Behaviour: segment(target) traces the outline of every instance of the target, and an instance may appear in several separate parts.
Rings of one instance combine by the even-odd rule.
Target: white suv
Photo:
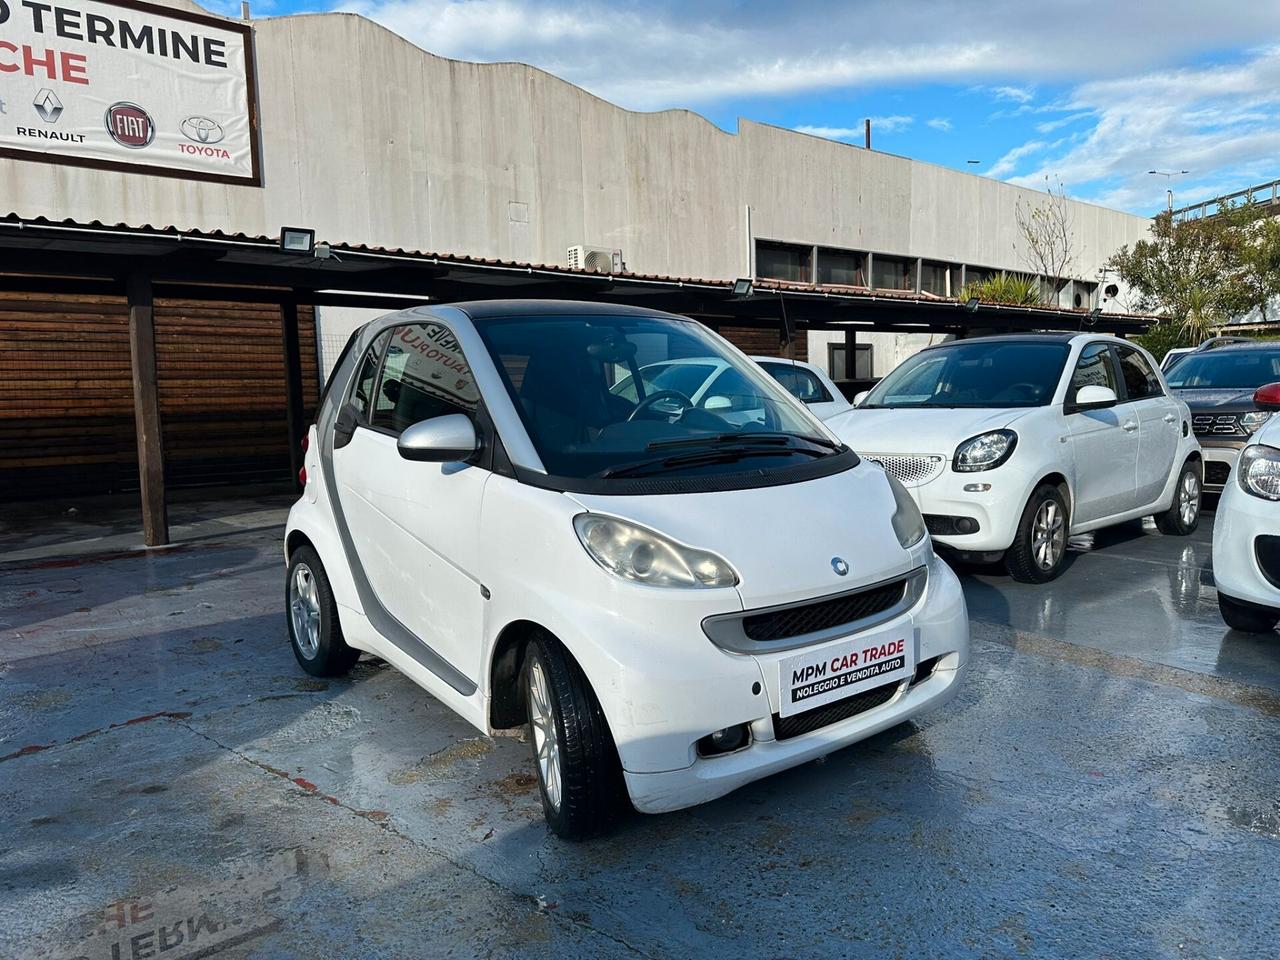
[[[1069,536],[1155,513],[1162,532],[1188,535],[1198,524],[1203,466],[1186,404],[1171,396],[1149,353],[1123,339],[1100,335],[1032,334],[968,339],[927,348],[901,364],[847,413],[828,420],[828,426],[862,455],[879,462],[907,487],[919,505],[935,541],[980,560],[1003,559],[1012,577],[1028,582],[1050,581],[1061,571]]]
[[[957,578],[934,554],[920,513],[902,485],[843,445],[791,395],[727,342],[696,322],[652,311],[595,304],[497,301],[413,309],[376,320],[355,334],[327,386],[306,450],[304,493],[291,511],[286,535],[288,628],[296,659],[310,673],[327,676],[348,670],[362,649],[387,660],[485,733],[530,723],[544,810],[553,831],[572,838],[599,830],[628,799],[643,812],[669,811],[717,797],[747,782],[822,755],[940,705],[953,696],[968,659],[968,616]],[[639,367],[673,358],[699,358],[733,372],[702,405],[675,387],[647,388]],[[727,416],[742,410],[760,411],[760,420]],[[635,395],[612,389],[630,377]]]

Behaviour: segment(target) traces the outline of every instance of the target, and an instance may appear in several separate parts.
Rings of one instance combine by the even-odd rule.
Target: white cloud
[[[927,120],[927,126],[942,132],[951,132],[953,129],[953,122],[948,118],[937,117]]]
[[[998,86],[991,89],[992,94],[998,99],[1014,101],[1020,104],[1028,104],[1034,97],[1034,90],[1027,87],[1005,86]]]
[[[1038,140],[1029,142],[1008,151],[985,172],[986,176],[998,178],[1007,176],[1015,171],[1021,159],[1049,147],[1047,142]]]
[[[1077,122],[1093,115],[1091,111],[1081,111],[1054,120],[1037,123],[1035,126],[1036,131],[1042,134],[1046,134]]]

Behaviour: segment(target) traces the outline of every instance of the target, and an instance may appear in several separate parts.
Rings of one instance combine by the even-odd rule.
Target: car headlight
[[[909,548],[920,542],[927,533],[925,522],[919,509],[904,486],[892,475],[886,471],[885,475],[895,498],[895,509],[892,519],[892,527],[903,548]]]
[[[624,579],[655,586],[692,588],[731,587],[739,582],[735,572],[726,560],[713,553],[683,545],[644,527],[616,518],[586,513],[575,516],[574,526],[581,543],[594,560],[607,571]]]
[[[1267,422],[1272,415],[1270,411],[1249,411],[1240,416],[1239,422],[1240,426],[1250,434],[1254,433]]]
[[[1236,469],[1236,476],[1240,487],[1247,493],[1267,500],[1280,501],[1280,449],[1266,445],[1254,444],[1244,448],[1241,452]]]
[[[1001,429],[976,436],[964,441],[957,447],[953,461],[953,469],[958,472],[974,472],[992,469],[1001,465],[1010,457],[1016,447],[1017,435],[1012,430]]]

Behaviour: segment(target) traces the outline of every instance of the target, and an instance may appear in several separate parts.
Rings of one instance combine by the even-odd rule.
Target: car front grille
[[[1204,479],[1205,483],[1215,485],[1225,485],[1229,477],[1230,469],[1228,464],[1216,461],[1206,461],[1204,465]]]
[[[1192,417],[1192,428],[1197,436],[1248,436],[1247,432],[1239,424],[1239,414],[1201,414]]]
[[[940,455],[914,454],[905,455],[872,453],[862,453],[863,457],[880,465],[887,472],[907,486],[918,486],[930,482],[942,473],[946,463],[946,458]]]
[[[903,599],[909,577],[904,577],[858,592],[850,593],[808,604],[793,606],[747,616],[742,620],[742,629],[748,639],[759,642],[770,642],[817,632],[872,617],[889,609]]]
[[[773,715],[775,737],[779,741],[794,738],[867,712],[886,703],[893,698],[902,681],[895,681],[802,713],[784,718],[777,714]]]

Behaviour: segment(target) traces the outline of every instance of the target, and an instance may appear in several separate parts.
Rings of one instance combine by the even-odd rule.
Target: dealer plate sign
[[[259,186],[258,131],[254,91],[252,29],[248,24],[127,0],[0,0],[0,157]]]
[[[780,716],[787,717],[837,701],[869,689],[900,680],[908,676],[914,668],[913,631],[908,625],[897,630],[864,635],[786,658],[779,662]]]

